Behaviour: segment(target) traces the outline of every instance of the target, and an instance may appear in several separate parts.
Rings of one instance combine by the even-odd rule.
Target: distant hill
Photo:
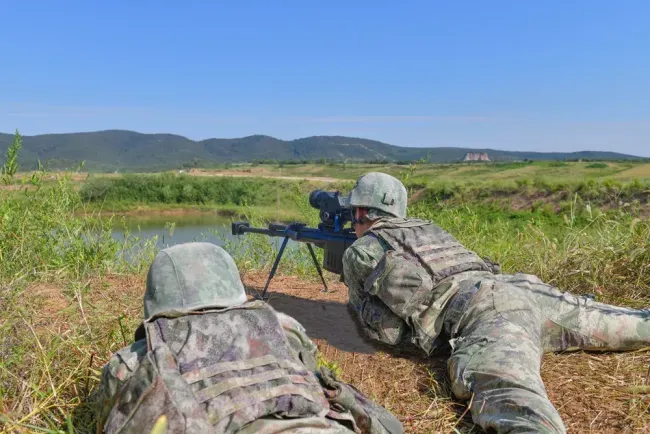
[[[429,155],[432,162],[460,162],[467,153],[487,153],[491,161],[591,159],[598,160],[633,160],[641,157],[611,152],[586,151],[570,153],[515,152],[487,149],[454,148],[450,147],[430,148],[400,147],[373,140],[339,136],[316,136],[287,141],[261,135],[230,139],[212,139],[194,141],[179,135],[165,134],[146,134],[121,130],[109,130],[96,132],[24,136],[20,159],[21,169],[33,169],[39,159],[44,163],[48,161],[51,168],[69,168],[85,160],[87,170],[105,171],[160,170],[194,166],[203,167],[218,163],[247,162],[265,160],[287,161],[304,160],[317,161],[321,160],[374,161],[413,161]],[[0,133],[0,150],[3,154],[11,142],[13,135]]]

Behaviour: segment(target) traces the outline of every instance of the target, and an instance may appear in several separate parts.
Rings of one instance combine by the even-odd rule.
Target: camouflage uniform
[[[160,418],[166,416],[167,432],[277,433],[282,432],[309,433],[402,432],[401,423],[383,408],[368,400],[350,385],[341,382],[327,369],[317,369],[317,349],[298,322],[261,301],[248,301],[235,264],[223,249],[208,243],[188,243],[166,249],[159,253],[150,268],[144,300],[145,319],[136,332],[136,342],[116,353],[105,366],[99,391],[98,432],[150,432]]]
[[[633,350],[650,345],[650,312],[598,303],[585,296],[575,296],[544,283],[536,276],[524,274],[503,275],[491,264],[465,248],[452,236],[433,223],[413,218],[385,217],[378,219],[344,254],[343,279],[348,288],[350,302],[370,337],[392,345],[416,344],[428,354],[445,339],[449,341],[452,351],[448,365],[454,396],[467,401],[474,394],[470,410],[475,423],[484,429],[499,432],[534,432],[565,433],[566,429],[557,411],[549,400],[540,375],[541,356],[544,352],[575,350]]]

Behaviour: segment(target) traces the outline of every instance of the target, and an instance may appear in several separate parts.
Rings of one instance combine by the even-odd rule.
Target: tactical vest
[[[390,247],[365,282],[365,290],[381,299],[394,313],[407,322],[412,329],[411,341],[428,353],[433,350],[435,338],[439,335],[442,329],[442,312],[448,301],[458,290],[456,282],[450,281],[440,282],[456,274],[469,271],[491,271],[490,267],[475,253],[467,249],[450,234],[431,222],[418,219],[387,218],[380,220],[368,230]]]
[[[209,432],[235,433],[247,424],[266,416],[289,418],[323,417],[329,412],[329,405],[317,377],[297,359],[273,310],[264,303],[257,301],[231,308],[199,312],[176,318],[159,318],[145,324],[148,352],[134,373],[122,388],[106,423],[106,432],[150,432],[156,422],[164,415],[167,420],[167,432],[196,432],[202,434]]]

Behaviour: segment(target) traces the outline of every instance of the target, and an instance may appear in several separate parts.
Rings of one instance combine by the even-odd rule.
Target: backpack
[[[273,309],[260,300],[229,308],[199,312],[175,318],[159,317],[145,324],[147,353],[132,375],[121,388],[115,403],[108,416],[104,428],[106,433],[150,433],[157,424],[167,427],[165,433],[193,433],[206,434],[210,432],[235,433],[247,424],[264,417],[293,418],[325,417],[331,409],[318,378],[299,361],[293,358],[288,341]]]

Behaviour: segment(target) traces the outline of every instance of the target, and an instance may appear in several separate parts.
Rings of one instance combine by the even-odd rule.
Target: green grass
[[[636,218],[624,212],[608,216],[601,214],[578,218],[574,215],[563,220],[563,224],[543,217],[530,217],[524,220],[501,218],[484,219],[482,213],[469,208],[432,210],[424,207],[413,210],[413,215],[432,220],[456,236],[464,245],[482,255],[487,256],[501,263],[505,273],[523,271],[537,275],[545,281],[572,292],[581,293],[597,291],[604,300],[646,305],[650,299],[650,222]]]
[[[284,202],[279,205],[249,205],[219,204],[213,203],[200,205],[183,203],[168,204],[162,203],[144,203],[136,201],[101,202],[85,203],[84,212],[103,216],[120,215],[140,215],[144,218],[167,215],[170,220],[181,218],[186,219],[185,215],[204,213],[215,213],[222,216],[243,216],[247,209],[268,220],[281,221],[292,221],[300,218],[301,214],[292,203]]]
[[[98,380],[98,365],[107,359],[106,348],[113,348],[118,340],[116,324],[104,314],[110,305],[98,297],[88,305],[90,282],[116,273],[141,275],[153,258],[155,240],[140,240],[127,235],[121,243],[111,237],[112,220],[84,214],[79,193],[72,187],[68,176],[59,176],[54,185],[42,186],[43,173],[35,173],[29,179],[34,188],[18,193],[0,190],[0,310],[4,313],[0,319],[0,408],[2,415],[0,428],[15,432],[31,432],[36,429],[45,432],[67,432],[72,420],[82,432],[86,420],[92,422],[91,408],[83,405]],[[125,254],[137,246],[139,254],[127,262]],[[46,312],[53,314],[45,321]]]
[[[219,210],[225,213],[240,214],[252,207],[256,213],[265,218],[287,221],[302,217],[294,199],[296,194],[305,195],[317,188],[347,192],[353,187],[353,180],[348,178],[370,170],[385,170],[401,178],[416,202],[424,201],[430,206],[469,206],[492,210],[491,212],[515,214],[549,212],[561,215],[573,208],[609,211],[627,207],[629,212],[647,213],[650,206],[650,178],[638,177],[617,179],[605,174],[614,172],[643,174],[646,166],[635,163],[610,163],[604,168],[589,168],[602,163],[524,162],[518,163],[467,164],[445,165],[412,164],[407,166],[389,166],[355,165],[337,172],[336,165],[290,165],[290,176],[338,176],[340,181],[328,183],[311,179],[297,180],[259,178],[254,176],[286,176],[286,169],[267,167],[236,168],[236,173],[245,177],[179,175],[169,172],[158,174],[137,174],[106,177],[94,175],[78,184],[81,198],[89,210],[121,211],[154,211],[190,208],[194,210]],[[439,172],[434,176],[430,171]]]
[[[555,284],[566,290],[581,293],[597,291],[608,301],[622,301],[626,303],[648,303],[650,299],[650,221],[642,220],[623,210],[615,213],[590,213],[584,209],[580,214],[573,212],[560,216],[551,212],[502,212],[498,210],[467,206],[434,208],[423,201],[409,210],[409,215],[431,220],[450,232],[469,248],[502,264],[505,273],[523,271],[538,275],[547,282]],[[233,254],[238,265],[242,270],[261,269],[268,270],[272,265],[274,253],[264,236],[249,234],[226,246]],[[301,275],[313,279],[318,278],[306,249],[302,248],[287,253],[279,268],[281,273]],[[317,223],[317,214],[305,208],[305,221],[312,225]],[[264,219],[249,213],[250,222],[257,227],[265,224]],[[323,257],[318,249],[319,260]]]
[[[182,207],[191,207],[195,209],[211,210],[216,209],[232,213],[236,213],[250,206],[266,217],[287,219],[297,217],[300,213],[293,200],[295,193],[307,195],[316,188],[323,188],[322,184],[316,182],[254,178],[210,177],[202,177],[180,174],[167,173],[157,174],[137,174],[114,177],[94,177],[80,185],[80,199],[92,209],[102,209],[114,211],[126,211],[136,208],[148,208],[153,210],[172,209]]]
[[[273,206],[279,194],[282,206],[313,226],[318,222],[317,211],[308,205],[306,192],[318,184],[262,180],[204,179],[164,175],[115,178],[117,187],[96,180],[77,191],[70,177],[61,176],[45,185],[39,181],[47,175],[39,172],[33,176],[34,189],[19,192],[0,190],[0,308],[4,313],[0,320],[0,432],[69,432],[72,424],[76,432],[93,432],[92,392],[98,386],[101,367],[112,353],[129,341],[141,315],[141,298],[145,272],[155,253],[153,242],[129,237],[122,241],[111,239],[110,232],[116,221],[88,211],[88,199],[96,206],[126,198],[140,204],[158,204],[161,196],[173,207],[192,197],[196,206],[220,205],[232,207],[247,216],[253,225],[262,226],[269,219],[260,212]],[[650,222],[639,217],[633,205],[617,205],[626,200],[644,199],[645,181],[623,182],[608,180],[552,183],[544,180],[492,181],[488,183],[442,183],[420,182],[419,168],[411,172],[408,185],[412,191],[424,190],[421,199],[409,207],[409,214],[433,220],[470,248],[501,263],[505,272],[523,271],[536,274],[546,281],[576,293],[595,293],[599,300],[638,307],[650,305]],[[249,234],[226,246],[243,272],[270,268],[274,254],[265,236]],[[317,279],[305,247],[288,251],[278,272]],[[562,198],[563,208],[558,211],[547,200],[518,210],[493,198]],[[526,169],[530,166],[513,163],[494,172]],[[141,255],[128,262],[125,255],[136,246]],[[589,203],[616,205],[602,213]],[[481,168],[467,165],[468,171]],[[556,171],[566,167],[547,167]]]
[[[213,171],[224,173],[234,172],[256,174],[311,177],[327,177],[345,180],[353,180],[362,174],[371,171],[380,171],[399,177],[405,175],[411,165],[417,168],[410,179],[420,183],[443,182],[465,183],[470,182],[482,182],[498,180],[537,179],[552,182],[577,182],[587,179],[628,179],[626,172],[633,170],[637,173],[636,177],[640,179],[650,179],[650,162],[575,162],[545,161],[525,162],[478,162],[446,164],[410,163],[410,165],[389,163],[379,164],[334,163],[322,164],[286,164],[281,167],[277,164],[239,164],[227,169],[223,168]]]
[[[84,210],[80,196],[70,185],[68,176],[61,176],[54,187],[44,187],[39,185],[39,180],[42,174],[36,173],[31,181],[37,188],[16,193],[1,190],[0,213],[0,280],[9,286],[24,281],[60,279],[82,279],[90,273],[110,267],[114,271],[137,271],[127,263],[120,260],[121,254],[141,241],[136,238],[127,237],[122,243],[111,238],[111,229],[114,224],[112,218],[99,218],[95,213],[80,215]]]
[[[479,183],[454,183],[450,182],[432,183],[425,185],[411,185],[410,192],[413,194],[419,191],[419,201],[424,201],[433,206],[465,206],[495,208],[502,212],[521,211],[536,212],[543,209],[559,214],[566,213],[577,206],[583,210],[600,208],[604,211],[625,207],[640,213],[650,205],[650,180],[625,182],[611,179],[601,180],[588,180],[569,182],[552,182],[544,180],[532,180],[525,178],[513,181],[494,181]]]

